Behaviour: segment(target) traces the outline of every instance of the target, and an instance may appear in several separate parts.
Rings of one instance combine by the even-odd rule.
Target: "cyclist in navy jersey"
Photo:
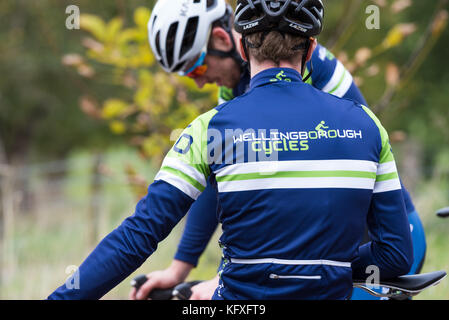
[[[229,7],[223,8],[219,18],[210,19],[207,13],[206,5],[197,7],[191,6],[184,16],[171,15],[171,6],[160,1],[153,11],[153,17],[157,16],[157,20],[149,19],[149,35],[153,50],[161,65],[168,72],[178,72],[182,75],[192,77],[200,88],[207,83],[216,83],[220,85],[218,100],[220,104],[242,95],[249,89],[250,75],[248,68],[237,53],[235,44],[240,40],[230,25],[232,12]],[[196,265],[217,227],[220,210],[215,190],[209,185],[190,209],[183,234],[172,264],[168,269],[148,274],[150,280],[141,288],[141,294],[145,295],[154,288],[162,288],[171,286],[183,281]],[[325,92],[366,105],[366,101],[353,80],[352,76],[335,56],[319,43],[312,56],[311,60],[307,62],[305,75],[311,74],[305,82]],[[415,260],[409,274],[419,273],[424,260],[426,246],[423,227],[407,190],[403,188],[404,199],[412,232]],[[177,35],[170,35],[179,42],[178,50],[182,50],[181,41],[184,46],[188,43],[186,39],[192,43],[192,51],[182,56],[176,50],[168,51],[172,53],[173,57],[164,56],[155,43],[165,43],[163,38],[158,38],[162,34],[169,34],[167,29],[176,22],[185,28],[177,28]],[[209,283],[205,282],[193,288],[193,299],[209,299],[218,281],[217,277]],[[212,27],[209,32],[197,33],[195,37],[191,37],[192,29],[188,27],[192,17],[199,17],[200,21],[197,25]],[[353,299],[378,299],[359,289],[355,289]],[[129,296],[135,298],[134,289]],[[209,5],[214,5],[212,0]],[[225,1],[215,1],[220,3]]]
[[[50,299],[98,299],[133,272],[156,250],[158,243],[166,237],[204,191],[208,180],[216,191],[220,206],[219,219],[223,227],[223,234],[220,239],[224,257],[220,272],[220,281],[212,299],[347,299],[352,291],[353,278],[367,277],[367,269],[376,266],[380,280],[405,274],[410,270],[413,260],[412,240],[401,186],[387,132],[373,113],[363,105],[322,92],[303,82],[305,66],[317,44],[313,37],[321,33],[324,8],[320,0],[256,0],[239,0],[235,22],[236,30],[243,35],[238,52],[250,62],[251,80],[248,92],[197,117],[184,131],[167,155],[146,196],[137,204],[135,213],[103,239],[75,272],[80,284],[75,287],[63,285],[50,295]],[[360,245],[365,226],[370,230],[371,242]]]

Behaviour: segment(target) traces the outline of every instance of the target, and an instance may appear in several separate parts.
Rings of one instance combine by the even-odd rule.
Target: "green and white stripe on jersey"
[[[154,180],[162,180],[174,186],[195,200],[205,189],[210,171],[207,154],[207,132],[210,121],[217,112],[215,108],[195,119],[183,132],[178,140],[165,158],[160,169]]]
[[[362,106],[363,110],[368,114],[378,127],[381,139],[381,148],[378,162],[362,160],[350,160],[346,159],[324,160],[269,161],[242,163],[230,165],[215,171],[216,178],[219,192],[232,192],[271,189],[331,188],[360,189],[373,190],[373,194],[397,190],[401,190],[401,185],[394,158],[389,141],[388,134],[375,115],[367,107]]]
[[[378,169],[375,187],[373,193],[377,193],[395,190],[401,189],[401,185],[397,171],[396,164],[394,160],[388,162],[379,164]]]
[[[400,190],[401,186],[396,166],[389,142],[388,134],[374,114],[367,108],[362,106],[363,110],[372,118],[379,130],[382,144],[378,162],[373,161],[349,159],[309,160],[281,161],[266,161],[239,163],[226,166],[214,172],[216,177],[219,192],[231,192],[270,189],[321,188],[367,189],[377,193]],[[207,154],[207,132],[210,121],[218,111],[214,109],[199,117],[184,131],[180,138],[164,160],[160,171],[154,180],[163,180],[171,184],[195,200],[204,191],[210,171]]]
[[[388,134],[384,127],[381,124],[379,120],[370,109],[365,106],[362,106],[363,110],[368,114],[375,123],[379,129],[381,138],[381,142],[382,146],[380,155],[379,160],[377,172],[376,183],[374,189],[374,193],[378,193],[402,189],[394,157],[390,146]]]
[[[328,83],[323,87],[322,91],[326,92],[341,98],[347,93],[351,86],[353,82],[353,78],[351,74],[346,69],[341,62],[337,60],[336,67],[332,76]]]
[[[203,192],[206,186],[206,177],[199,171],[194,167],[186,163],[181,160],[176,158],[166,157],[163,162],[162,166],[155,178],[155,180],[163,180],[169,183],[177,188],[182,191],[193,199],[197,199],[199,195]]]
[[[376,182],[377,163],[375,162],[360,160],[299,160],[297,161],[272,161],[241,163],[227,166],[215,172],[219,192],[228,192],[258,190],[265,189],[308,188],[333,188],[366,189],[373,190]]]

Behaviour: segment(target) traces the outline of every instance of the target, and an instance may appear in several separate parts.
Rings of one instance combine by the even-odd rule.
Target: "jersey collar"
[[[254,76],[251,80],[250,84],[250,88],[261,86],[266,84],[280,82],[302,82],[302,78],[299,72],[293,69],[289,68],[272,68],[262,71]]]

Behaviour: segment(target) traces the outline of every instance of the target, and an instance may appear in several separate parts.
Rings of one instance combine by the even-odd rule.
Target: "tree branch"
[[[400,73],[400,79],[397,85],[387,87],[383,95],[378,102],[373,108],[374,112],[382,112],[392,100],[397,93],[403,89],[417,71],[433,48],[440,37],[447,24],[447,15],[446,18],[443,13],[448,13],[444,9],[448,2],[448,0],[440,0],[436,7],[435,12],[430,21],[425,32],[421,37],[416,46],[407,63],[402,66]],[[441,22],[445,24],[439,30],[435,30],[436,25],[435,24],[439,22],[439,19],[446,19],[446,21]]]

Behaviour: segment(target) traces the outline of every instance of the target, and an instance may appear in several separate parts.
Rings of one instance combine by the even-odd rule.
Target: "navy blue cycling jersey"
[[[299,73],[291,69],[272,68],[259,73],[252,79],[249,92],[200,116],[187,127],[164,160],[161,168],[147,194],[137,205],[135,213],[101,241],[79,268],[79,289],[71,289],[63,285],[51,295],[50,299],[64,298],[95,299],[101,297],[141,265],[182,218],[206,187],[209,178],[219,198],[223,234],[220,240],[225,258],[218,287],[214,299],[342,299],[348,297],[352,289],[352,276],[365,276],[367,266],[377,265],[381,279],[408,273],[413,261],[412,244],[400,182],[386,132],[377,119],[366,107],[319,91],[303,82]],[[367,221],[372,241],[359,247]]]
[[[217,195],[209,183],[205,191],[193,205],[188,215],[184,231],[176,252],[174,258],[191,264],[196,266],[201,255],[207,246],[219,223],[215,208],[219,211]],[[307,67],[306,74],[313,68],[311,76],[307,82],[318,89],[336,96],[352,100],[363,105],[367,105],[366,101],[358,88],[354,82],[350,73],[334,55],[319,43],[312,56],[311,60],[307,62]],[[250,79],[249,69],[245,69],[241,76],[240,82],[232,89],[220,88],[219,99],[219,103],[224,103],[244,94],[249,89]],[[415,211],[411,198],[407,190],[403,187],[404,199],[407,211],[409,214]]]

